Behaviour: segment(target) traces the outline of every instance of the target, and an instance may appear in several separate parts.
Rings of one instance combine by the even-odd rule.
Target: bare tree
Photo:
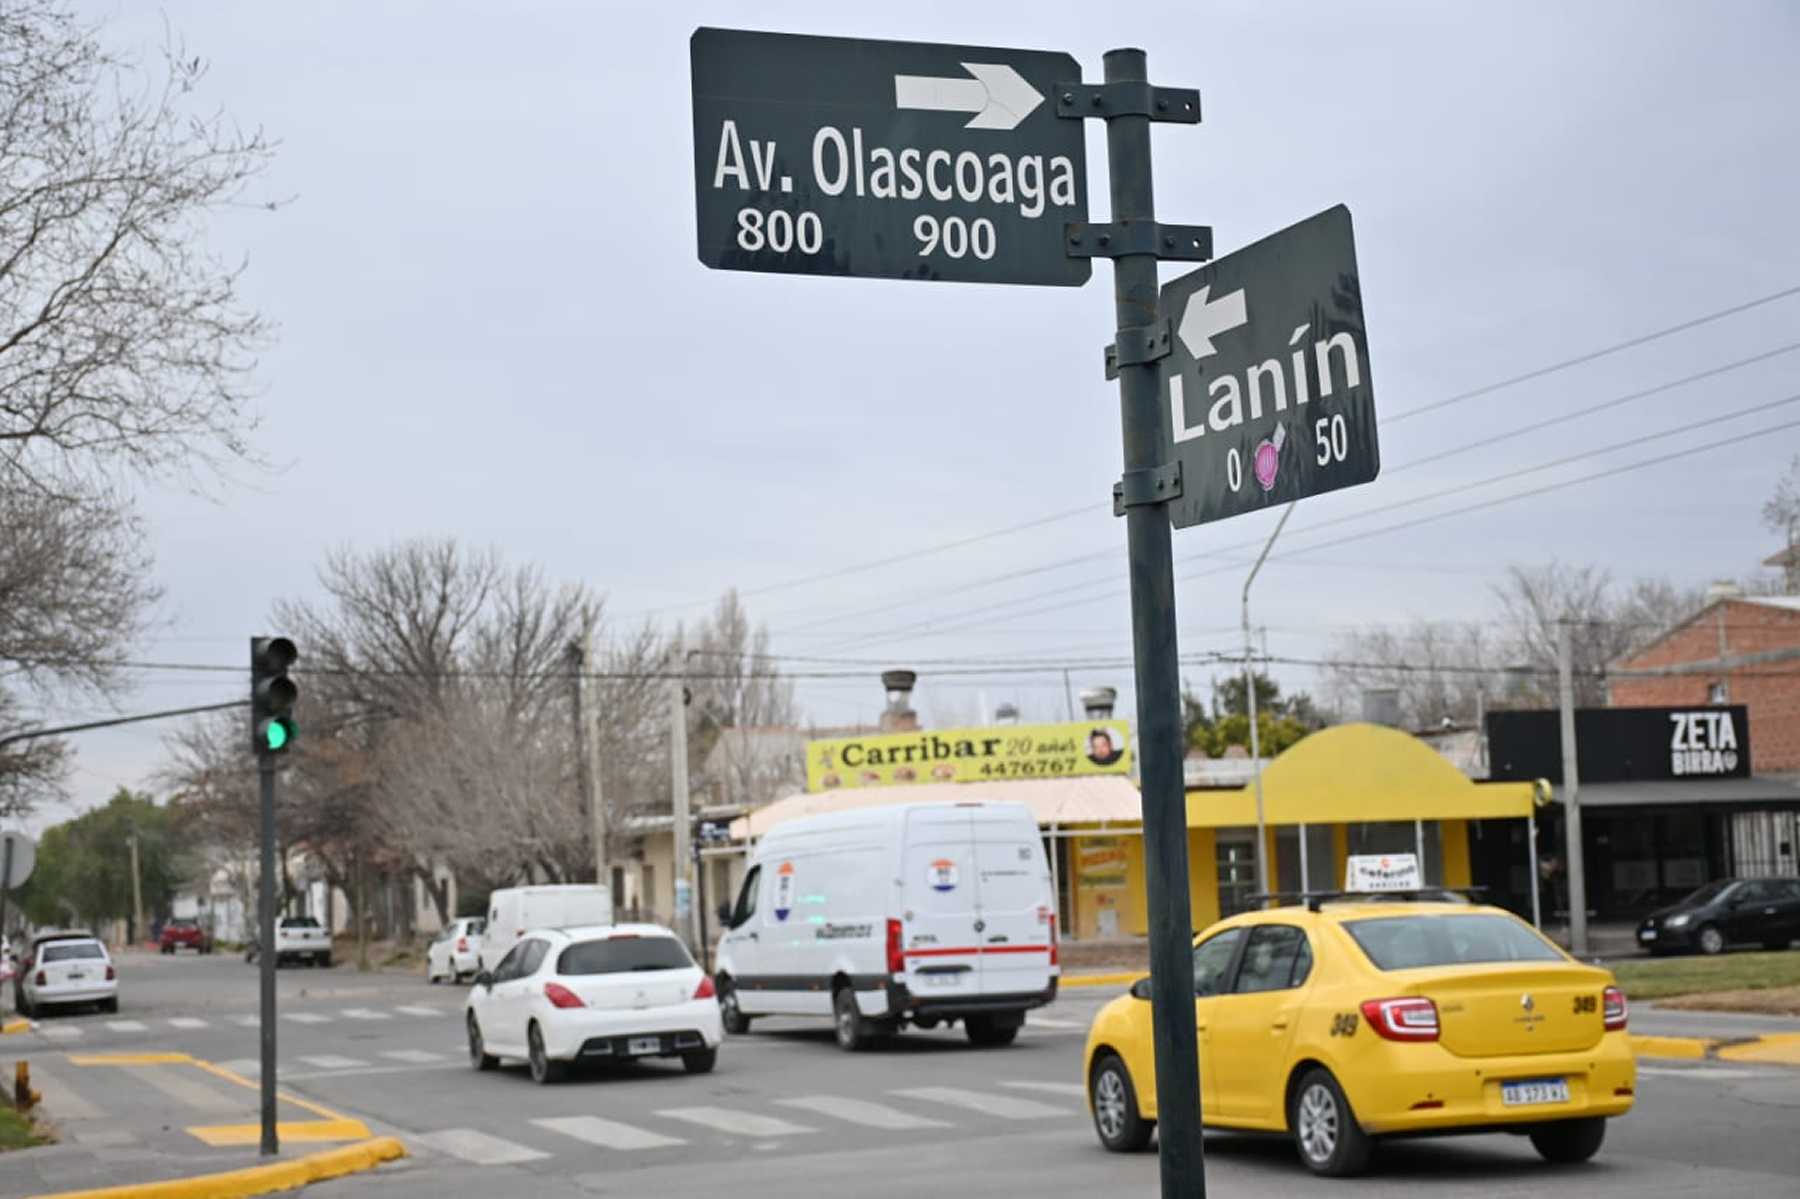
[[[237,295],[240,271],[208,256],[199,237],[208,216],[242,202],[246,187],[266,166],[273,149],[259,132],[244,133],[219,113],[197,117],[188,107],[206,66],[177,45],[166,51],[164,69],[155,76],[107,51],[59,0],[0,0],[0,478],[56,492],[70,479],[124,467],[144,476],[191,476],[196,465],[217,469],[252,458],[249,370],[270,329]]]
[[[753,806],[768,801],[805,778],[803,750],[795,751],[788,743],[797,715],[792,681],[781,675],[770,652],[767,625],[753,627],[735,588],[723,595],[709,620],[699,628],[690,685],[694,701],[689,706],[690,773],[697,780],[709,758],[731,797]]]
[[[1475,720],[1485,697],[1496,697],[1504,690],[1503,655],[1495,637],[1477,622],[1433,622],[1420,620],[1401,627],[1378,626],[1352,631],[1336,639],[1326,671],[1325,689],[1329,705],[1341,711],[1357,712],[1363,691],[1388,688],[1398,692],[1402,723],[1415,728],[1434,726],[1447,719],[1461,724]]]
[[[1785,472],[1760,511],[1764,526],[1783,539],[1784,559],[1784,583],[1788,593],[1800,593],[1800,453],[1790,461]]]

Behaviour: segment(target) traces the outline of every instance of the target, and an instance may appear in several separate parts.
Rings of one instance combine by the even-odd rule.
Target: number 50
[[[1343,461],[1347,455],[1347,427],[1344,417],[1340,414],[1317,420],[1315,424],[1315,434],[1317,446],[1316,463],[1321,466]]]

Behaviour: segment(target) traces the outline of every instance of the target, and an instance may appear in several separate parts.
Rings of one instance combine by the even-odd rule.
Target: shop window
[[[1215,839],[1215,854],[1220,916],[1223,918],[1256,908],[1256,874],[1253,832],[1220,831]]]

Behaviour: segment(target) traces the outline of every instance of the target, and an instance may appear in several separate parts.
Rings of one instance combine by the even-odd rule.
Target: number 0
[[[1242,482],[1242,464],[1240,450],[1233,446],[1229,451],[1226,462],[1227,483],[1230,490],[1234,492],[1240,489]]]

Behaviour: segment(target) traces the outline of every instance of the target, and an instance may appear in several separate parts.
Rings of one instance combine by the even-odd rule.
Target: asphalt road
[[[1100,1150],[1085,1114],[1080,1087],[1082,1042],[1090,1015],[1116,991],[1075,991],[1034,1017],[1013,1047],[976,1051],[957,1032],[909,1033],[885,1050],[849,1057],[835,1047],[824,1021],[770,1020],[726,1044],[714,1074],[689,1077],[675,1061],[586,1074],[559,1086],[537,1087],[519,1066],[479,1075],[466,1064],[459,989],[339,966],[331,971],[294,967],[281,971],[280,1080],[284,1089],[402,1138],[413,1155],[406,1164],[310,1190],[320,1196],[671,1195],[736,1196],[982,1194],[1157,1194],[1155,1154],[1121,1157]],[[1299,1196],[1343,1193],[1533,1196],[1571,1185],[1594,1196],[1800,1196],[1800,1070],[1715,1064],[1645,1063],[1635,1112],[1614,1124],[1597,1162],[1568,1170],[1547,1167],[1522,1138],[1490,1136],[1385,1145],[1370,1178],[1332,1184],[1307,1176],[1284,1140],[1214,1134],[1207,1137],[1207,1180],[1214,1196]],[[55,1054],[178,1049],[253,1077],[258,1048],[256,970],[236,958],[127,958],[120,1014],[54,1016],[29,1035],[53,1074],[87,1084],[94,1074],[59,1067]],[[1656,1013],[1636,1012],[1639,1031],[1695,1032],[1689,1015],[1676,1027]],[[96,1110],[136,1101],[119,1085],[112,1094],[84,1096]]]

